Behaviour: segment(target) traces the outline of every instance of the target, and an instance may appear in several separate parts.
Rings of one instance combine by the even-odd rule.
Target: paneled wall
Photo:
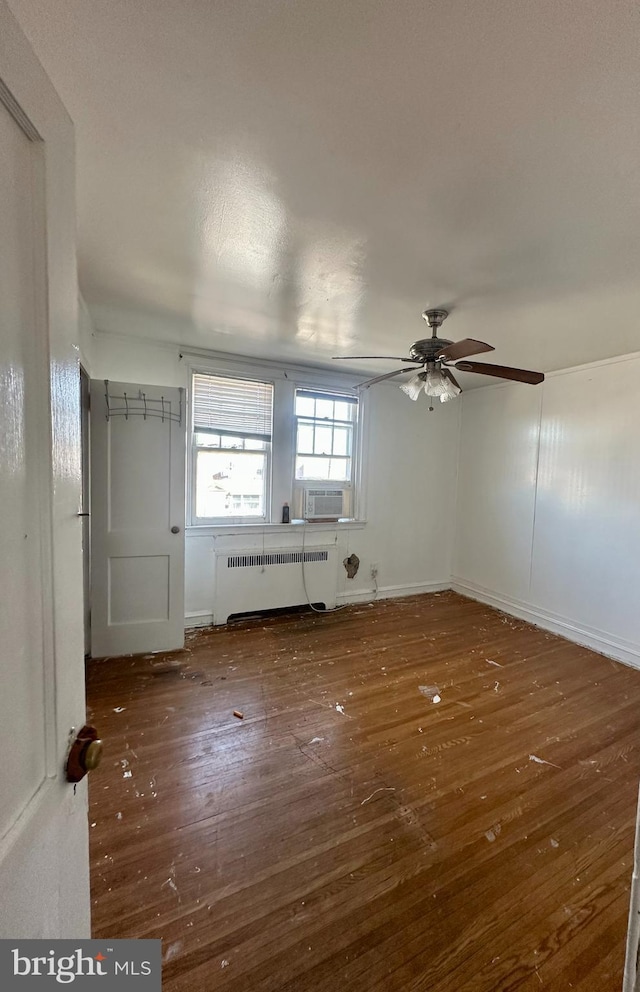
[[[635,355],[549,375],[541,388],[511,384],[464,392],[462,408],[456,533],[453,561],[453,587],[627,661],[640,665],[640,358]]]
[[[371,564],[377,563],[380,596],[400,595],[449,587],[455,504],[456,467],[460,404],[439,405],[429,414],[426,402],[412,403],[395,385],[385,383],[371,389],[368,398],[364,468],[366,491],[365,525],[308,525],[304,536],[305,546],[338,544],[340,562],[354,551],[362,561],[356,578],[349,580],[341,564],[338,569],[337,596],[342,602],[372,599]],[[301,546],[301,527],[272,525],[262,528],[232,529],[188,528],[186,536],[186,614],[188,623],[208,623],[214,612],[214,571],[216,550],[256,550]],[[177,346],[156,345],[137,339],[94,333],[92,340],[91,375],[96,378],[176,386],[187,386],[187,372]]]

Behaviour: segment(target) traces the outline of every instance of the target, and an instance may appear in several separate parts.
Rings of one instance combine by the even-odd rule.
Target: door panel
[[[109,561],[110,580],[109,585],[109,620],[111,624],[125,624],[168,621],[170,616],[169,596],[170,560],[169,556],[140,556],[134,557],[130,556],[112,557]]]
[[[92,598],[92,653],[93,657],[179,648],[184,644],[184,546],[185,414],[182,390],[148,385],[93,381],[91,386]]]
[[[88,937],[90,922],[86,781],[74,790],[63,774],[71,730],[85,723],[84,670],[82,646],[82,562],[79,518],[80,482],[73,131],[69,117],[4,0],[0,0],[0,204],[2,221],[0,243],[0,504],[3,513],[0,534],[0,740],[3,756],[0,769],[0,938]]]

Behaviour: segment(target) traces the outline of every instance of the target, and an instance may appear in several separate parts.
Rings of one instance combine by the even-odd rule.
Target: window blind
[[[270,441],[272,430],[273,385],[262,382],[195,373],[193,377],[193,427],[196,432],[211,433]]]

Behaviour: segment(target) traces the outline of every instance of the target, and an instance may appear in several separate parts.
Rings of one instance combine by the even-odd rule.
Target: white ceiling
[[[640,7],[632,0],[180,0],[9,0],[77,126],[80,281],[98,328],[239,353],[325,362],[335,353],[405,355],[411,342],[429,334],[419,315],[426,306],[449,305],[453,312],[442,333],[449,338],[479,337],[497,346],[489,360],[548,371],[640,349]],[[398,364],[365,362],[353,367],[384,371]]]

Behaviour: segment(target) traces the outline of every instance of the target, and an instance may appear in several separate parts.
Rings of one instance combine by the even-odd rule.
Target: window
[[[240,525],[282,521],[284,503],[288,503],[290,520],[356,517],[356,485],[361,464],[359,452],[359,402],[347,377],[327,376],[317,372],[262,366],[221,359],[217,366],[199,365],[191,370],[191,427],[189,517],[190,525]],[[336,389],[336,379],[346,384]]]
[[[295,398],[296,436],[295,480],[304,480],[340,482],[350,484],[352,476],[353,433],[357,403],[354,398],[331,394],[298,389]]]
[[[195,373],[192,380],[193,412],[192,457],[192,517],[195,522],[236,522],[268,519],[268,486],[272,428],[273,386],[268,383]]]

